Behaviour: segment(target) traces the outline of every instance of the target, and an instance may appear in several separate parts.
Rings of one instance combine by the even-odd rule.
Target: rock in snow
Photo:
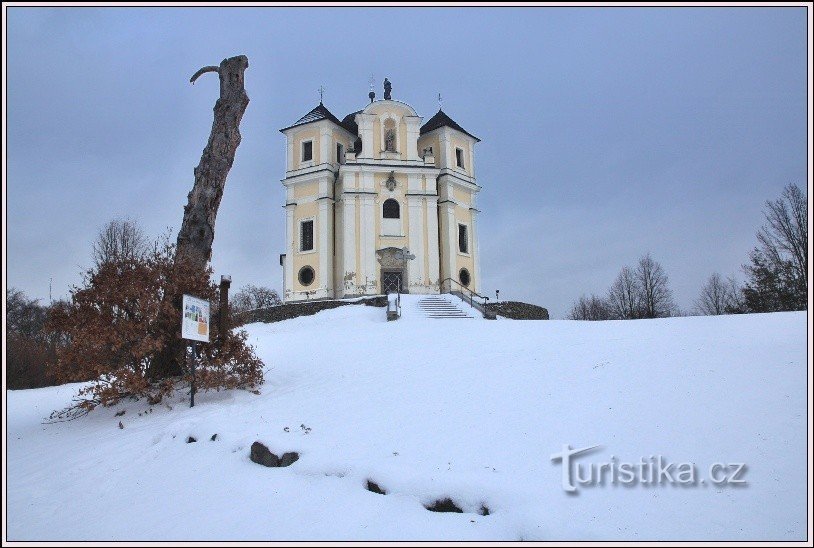
[[[252,445],[250,451],[250,460],[256,463],[269,467],[286,467],[299,460],[299,454],[295,452],[286,452],[280,457],[271,452],[265,445],[256,440]]]
[[[251,447],[250,454],[250,459],[254,462],[269,467],[278,467],[280,464],[280,459],[263,444],[255,440]]]

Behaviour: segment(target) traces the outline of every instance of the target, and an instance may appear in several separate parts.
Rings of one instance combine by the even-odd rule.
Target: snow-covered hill
[[[390,539],[506,540],[629,539],[804,540],[806,522],[806,315],[795,313],[617,322],[436,320],[421,317],[414,298],[407,297],[402,321],[386,322],[383,308],[347,306],[284,322],[249,325],[250,338],[269,368],[260,396],[245,392],[200,394],[193,409],[181,397],[151,409],[142,401],[100,410],[70,423],[41,424],[44,417],[67,404],[77,385],[8,393],[7,498],[8,540],[293,540]],[[562,464],[550,458],[564,447],[602,446],[579,458],[578,463],[636,463],[657,455],[672,463],[694,462],[698,468],[696,485],[579,485],[576,495],[563,491]],[[249,461],[249,447],[258,439],[275,452],[298,451],[301,459],[287,468],[267,468]],[[744,484],[715,486],[707,477],[712,463],[745,463]],[[449,497],[464,513],[433,513],[424,507]],[[387,491],[386,496],[365,488],[369,479]]]

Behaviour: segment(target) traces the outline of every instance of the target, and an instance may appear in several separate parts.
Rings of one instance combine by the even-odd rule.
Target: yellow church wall
[[[381,140],[381,135],[382,129],[380,120],[376,119],[373,123],[373,149],[372,153],[374,158],[379,158],[380,154],[383,149],[383,144]]]
[[[400,111],[402,115],[408,112],[404,106],[398,104],[398,102],[392,102],[378,101],[366,108],[366,113],[380,116],[389,112]]]
[[[377,194],[374,203],[375,249],[382,249],[388,247],[404,248],[407,244],[409,231],[409,211],[405,194],[407,186],[407,176],[403,174],[394,174],[397,184],[393,192],[388,191],[384,185],[389,176],[389,173],[376,173],[374,177],[374,183]],[[391,198],[395,199],[399,204],[399,208],[402,237],[383,236],[383,205],[386,200]],[[375,277],[376,291],[380,291],[381,273],[381,267],[377,260],[375,266]]]
[[[294,251],[292,258],[293,262],[293,287],[295,291],[299,291],[312,290],[320,286],[324,273],[320,272],[319,263],[320,242],[317,236],[320,232],[321,228],[319,224],[318,211],[319,205],[317,201],[302,204],[298,204],[294,212],[294,227],[292,237],[291,247]],[[314,222],[314,249],[311,251],[303,252],[299,251],[300,247],[300,220],[312,219]],[[310,266],[314,269],[315,275],[315,280],[308,286],[303,286],[299,283],[298,274],[300,269],[305,266]]]
[[[460,281],[460,273],[461,269],[466,268],[470,275],[470,284],[466,287],[475,292],[479,292],[479,280],[476,279],[474,265],[474,261],[472,257],[465,257],[458,255],[456,262],[456,269],[454,277],[456,280]]]
[[[467,189],[462,188],[458,186],[454,186],[452,190],[452,196],[455,201],[467,207],[471,207],[471,203],[472,193]]]
[[[406,125],[403,121],[398,125],[399,139],[399,150],[400,156],[403,161],[409,159],[408,148],[410,146],[407,142],[407,132]]]
[[[383,107],[381,102],[378,101],[366,107],[365,111],[370,114],[374,114],[378,116],[388,110],[384,107]]]
[[[294,164],[291,168],[295,170],[302,168],[302,143],[306,141],[311,140],[313,144],[312,146],[313,156],[313,165],[320,163],[320,137],[318,129],[314,128],[310,128],[295,133],[293,137],[294,153]]]
[[[372,125],[373,133],[373,157],[380,158],[384,148],[384,144],[382,138],[382,128],[383,120],[378,116],[389,114],[395,114],[394,120],[397,124],[398,138],[398,147],[397,151],[401,160],[406,160],[410,157],[409,150],[411,144],[407,142],[407,125],[403,117],[413,115],[409,108],[396,102],[387,102],[383,101],[382,104],[375,103],[368,108],[366,112],[377,116]]]
[[[466,140],[453,136],[450,141],[452,149],[452,153],[451,155],[454,167],[458,169],[457,167],[455,149],[459,148],[463,150],[464,170],[468,175],[473,176],[471,158],[469,152],[469,144]]]
[[[290,189],[291,196],[295,202],[304,198],[312,197],[316,198],[318,193],[319,184],[316,180],[312,182],[300,183],[292,186]]]
[[[407,187],[407,176],[397,172],[393,174],[397,184],[393,192],[386,189],[385,182],[389,177],[389,172],[387,173],[374,173],[374,185],[379,197],[384,200],[390,197],[398,198],[400,202],[402,202],[405,194],[405,190]]]
[[[475,279],[475,274],[473,250],[474,246],[472,222],[472,212],[467,208],[456,205],[454,213],[456,224],[454,230],[456,246],[455,261],[456,267],[452,277],[459,281],[459,273],[462,268],[466,268],[470,275],[471,281],[468,287],[476,292],[480,281]],[[457,243],[458,223],[467,225],[468,248],[468,252],[465,254],[459,251]]]

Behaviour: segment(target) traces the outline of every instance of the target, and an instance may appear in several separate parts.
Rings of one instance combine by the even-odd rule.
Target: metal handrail
[[[448,281],[456,283],[462,290],[469,293],[470,306],[472,306],[473,297],[477,297],[483,300],[483,302],[478,304],[486,306],[489,297],[484,296],[477,293],[465,286],[461,284],[458,280],[449,277],[442,280],[439,286],[443,293],[444,284]],[[452,287],[450,284],[450,292],[452,291]]]
[[[401,281],[399,278],[399,281],[396,293],[397,296],[396,301],[396,312],[400,317],[401,311],[401,294],[402,292]],[[390,310],[390,302],[388,297],[387,309],[389,313]],[[392,293],[386,292],[385,295],[389,296]]]

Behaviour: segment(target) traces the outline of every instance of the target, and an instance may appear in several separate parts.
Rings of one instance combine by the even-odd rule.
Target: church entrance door
[[[402,292],[402,271],[386,270],[382,270],[382,278],[381,282],[382,292],[386,294]]]

